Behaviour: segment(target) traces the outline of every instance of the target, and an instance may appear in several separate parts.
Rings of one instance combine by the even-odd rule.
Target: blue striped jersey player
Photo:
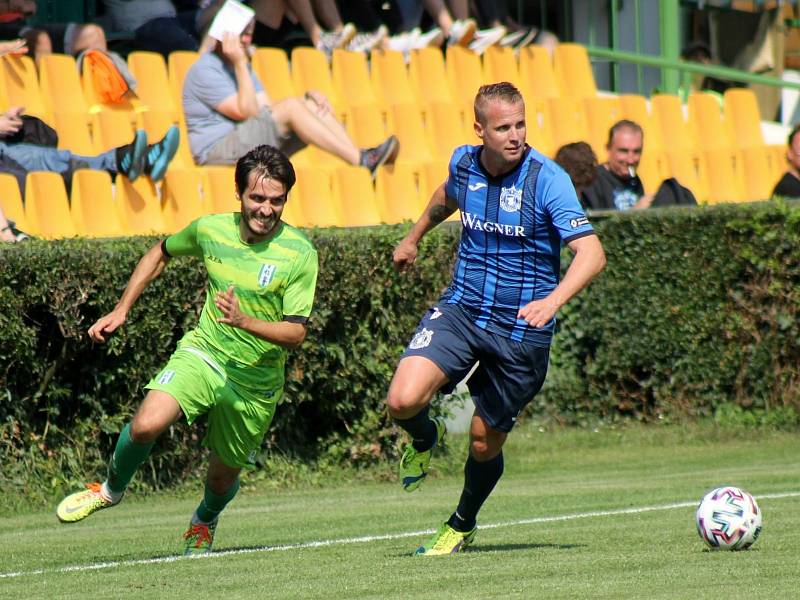
[[[580,206],[569,177],[557,164],[526,144],[525,104],[520,93],[510,82],[481,86],[475,98],[475,132],[482,144],[456,148],[450,161],[448,178],[434,193],[424,213],[393,252],[394,265],[403,272],[413,265],[422,236],[459,209],[462,231],[452,281],[440,299],[423,317],[396,369],[386,400],[391,417],[411,438],[400,461],[399,476],[406,491],[416,490],[428,473],[432,453],[444,440],[444,421],[429,416],[429,401],[437,391],[449,392],[471,372],[467,385],[476,408],[470,426],[470,448],[465,467],[464,487],[455,511],[415,553],[421,555],[453,554],[473,543],[478,512],[503,473],[502,447],[520,412],[540,389],[545,379],[556,314],[559,308],[582,289],[605,267],[604,249]],[[560,280],[560,251],[565,243],[575,255],[564,277]]]

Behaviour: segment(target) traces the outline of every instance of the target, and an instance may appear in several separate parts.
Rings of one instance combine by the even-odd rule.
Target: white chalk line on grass
[[[47,574],[80,572],[132,566],[169,563],[181,560],[212,559],[235,555],[255,553],[309,549],[330,546],[355,544],[422,536],[434,533],[433,529],[416,531],[311,541],[298,543],[216,551],[210,554],[188,557],[175,555],[155,558],[105,562],[81,565],[76,565],[46,569],[0,573],[0,579]],[[596,517],[615,516],[677,509],[697,506],[698,501],[688,501],[668,504],[605,510],[552,516],[539,517],[479,525],[481,530],[540,523],[557,522]],[[800,496],[800,492],[784,492],[758,495],[756,500],[796,497]]]

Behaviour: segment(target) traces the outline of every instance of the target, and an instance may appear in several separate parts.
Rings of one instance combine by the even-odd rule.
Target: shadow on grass
[[[482,544],[470,547],[465,550],[466,553],[494,552],[503,551],[528,550],[568,550],[587,547],[587,544],[564,544],[536,543],[520,544],[517,543],[513,544]]]

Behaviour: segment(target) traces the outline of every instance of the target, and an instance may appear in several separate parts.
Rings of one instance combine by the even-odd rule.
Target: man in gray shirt
[[[203,55],[190,69],[184,81],[182,100],[192,154],[197,164],[233,164],[252,147],[262,144],[273,145],[290,155],[310,143],[341,158],[349,164],[365,166],[374,175],[379,166],[390,163],[395,159],[399,145],[396,136],[391,136],[375,148],[359,149],[349,136],[341,123],[337,121],[325,96],[317,92],[308,92],[303,99],[291,97],[272,104],[263,87],[252,70],[247,49],[251,44],[254,21],[239,35],[226,33],[223,42],[217,42],[214,50]]]

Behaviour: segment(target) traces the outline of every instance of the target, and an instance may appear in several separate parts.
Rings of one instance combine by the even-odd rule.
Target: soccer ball
[[[727,486],[714,489],[702,498],[696,512],[696,524],[698,532],[711,549],[740,550],[748,548],[756,542],[760,534],[762,526],[762,514],[753,496],[738,487]]]

